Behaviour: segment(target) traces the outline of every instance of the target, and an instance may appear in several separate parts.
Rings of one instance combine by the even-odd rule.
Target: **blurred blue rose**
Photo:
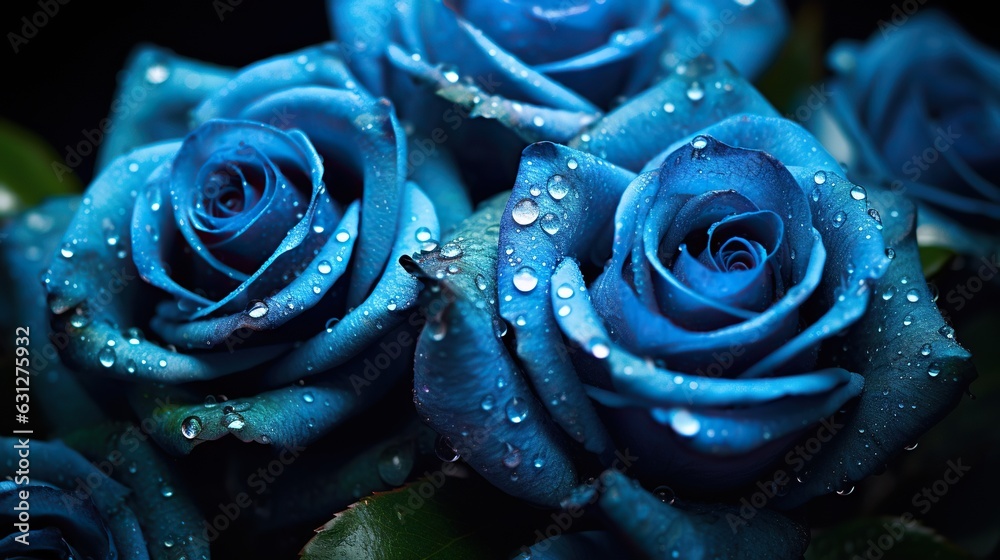
[[[923,278],[914,235],[914,209],[905,199],[848,181],[836,160],[805,130],[780,116],[754,89],[726,68],[703,59],[603,119],[572,145],[591,147],[605,156],[543,141],[525,149],[516,183],[504,207],[483,209],[439,251],[406,264],[432,286],[429,297],[439,302],[417,346],[415,392],[418,409],[476,470],[509,493],[549,506],[578,503],[573,490],[595,457],[618,474],[601,475],[605,493],[598,501],[611,523],[647,553],[672,546],[695,557],[758,557],[767,546],[789,547],[772,557],[796,557],[802,551],[776,535],[796,533],[781,518],[746,516],[734,505],[743,491],[768,487],[767,508],[792,508],[817,495],[847,489],[882,466],[955,406],[976,372],[944,321]],[[500,219],[493,261],[474,248],[485,243],[469,232],[484,211]],[[626,480],[629,476],[650,489],[669,484],[680,503],[672,508]],[[506,320],[494,337],[476,337],[496,314]],[[688,94],[695,81],[720,84],[694,100]],[[629,170],[639,158],[647,163],[637,174]],[[460,374],[451,372],[458,362],[471,364]],[[433,274],[447,262],[453,274]],[[756,523],[759,530],[744,533],[736,530]],[[482,275],[492,265],[496,280]],[[808,441],[809,454],[796,453]]]
[[[207,558],[208,543],[185,539],[200,517],[190,501],[182,497],[168,501],[160,491],[161,485],[175,481],[156,454],[126,429],[122,432],[101,432],[108,442],[88,443],[83,447],[110,449],[93,463],[63,442],[5,438],[0,439],[0,463],[8,479],[0,482],[0,503],[4,530],[0,537],[0,553],[5,558],[112,558],[131,560],[165,557],[168,553]]]
[[[715,0],[710,2],[651,0],[608,2],[585,0],[532,1],[353,0],[328,2],[335,38],[343,42],[349,64],[367,87],[398,102],[401,118],[413,126],[417,136],[430,142],[413,144],[420,152],[410,157],[420,160],[438,155],[445,145],[459,156],[465,176],[478,196],[509,188],[518,155],[526,141],[565,141],[612,107],[650,86],[682,62],[706,53],[728,61],[747,76],[756,76],[766,67],[784,39],[788,25],[783,3],[770,0],[749,1]],[[481,123],[466,123],[468,118],[495,119],[518,136]],[[414,79],[431,87],[414,86]]]
[[[406,142],[389,101],[371,96],[349,73],[335,45],[323,45],[260,62],[236,73],[217,90],[201,92],[198,104],[183,114],[192,131],[188,135],[138,147],[134,143],[158,139],[159,133],[182,130],[180,122],[156,128],[151,120],[178,120],[176,113],[133,110],[142,120],[121,119],[107,149],[128,151],[107,164],[86,191],[43,278],[54,330],[62,339],[59,356],[67,366],[86,375],[141,383],[112,386],[100,383],[98,392],[117,397],[121,387],[128,388],[132,405],[141,416],[166,415],[152,435],[171,452],[188,452],[194,445],[232,433],[240,439],[283,446],[308,443],[379,397],[407,367],[404,358],[361,376],[363,358],[382,337],[413,326],[410,317],[418,285],[396,262],[438,236],[438,219],[431,201],[404,173]],[[218,74],[200,80],[196,66],[156,50],[157,57],[137,56],[138,65],[130,68],[153,86],[185,93],[150,95],[149,103],[183,99],[203,84],[218,84]],[[148,387],[148,383],[174,385],[203,381],[197,388]],[[217,406],[205,396],[224,392],[233,398]],[[174,71],[187,77],[171,82]]]
[[[807,123],[836,157],[847,165],[849,175],[859,181],[876,181],[921,201],[921,243],[946,245],[965,252],[984,251],[977,237],[995,233],[995,224],[1000,218],[1000,100],[1000,54],[978,43],[943,13],[928,11],[897,23],[883,22],[879,31],[865,43],[843,41],[835,45],[828,58],[837,75],[830,88],[834,93],[824,111]],[[996,247],[995,240],[985,246]]]

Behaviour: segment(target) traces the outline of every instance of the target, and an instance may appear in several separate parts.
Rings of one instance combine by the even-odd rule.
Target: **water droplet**
[[[450,83],[457,83],[460,77],[458,71],[453,67],[442,68],[442,74],[445,79]]]
[[[114,365],[116,358],[116,354],[114,349],[110,347],[104,347],[98,354],[98,358],[101,365],[106,368],[110,368]]]
[[[143,332],[138,327],[132,327],[126,330],[126,336],[130,345],[138,345],[143,341],[144,337]]]
[[[391,445],[383,450],[380,454],[377,467],[378,473],[384,482],[392,486],[398,486],[404,483],[413,466],[414,459],[412,450],[399,445]]]
[[[314,401],[314,395],[310,392],[304,392],[302,396],[303,401],[307,403],[313,403]]]
[[[865,199],[867,195],[866,191],[862,186],[854,185],[850,190],[850,194],[853,199],[859,201]]]
[[[158,364],[161,368],[165,368],[167,365],[167,361],[164,359],[160,359],[158,363]]]
[[[841,496],[847,496],[853,493],[856,487],[852,486],[849,489],[836,491],[836,493]]]
[[[947,338],[952,339],[954,338],[954,330],[951,326],[947,325],[943,325],[938,332]]]
[[[547,185],[547,190],[550,196],[555,200],[561,200],[569,193],[569,186],[568,184],[561,175],[556,174],[549,178]]]
[[[895,258],[896,254],[895,250],[893,248],[889,247],[885,250],[886,257],[891,260]]]
[[[578,163],[575,159],[571,158],[569,158],[566,163],[567,163],[567,167],[571,170],[574,170],[578,168]]]
[[[671,416],[670,423],[672,428],[680,435],[690,437],[696,435],[699,431],[701,426],[699,420],[688,411],[684,409],[676,410]]]
[[[882,222],[880,215],[877,209],[873,208],[869,208],[867,212],[870,217],[880,226]]]
[[[535,274],[535,269],[525,266],[516,271],[513,277],[513,283],[516,289],[525,293],[532,291],[538,285],[538,279]]]
[[[136,372],[137,371],[137,367],[135,362],[131,359],[130,359],[126,361],[126,371],[131,374]]]
[[[325,328],[327,333],[331,333],[333,330],[334,325],[338,323],[340,319],[335,317],[329,319],[328,320],[325,325]]]
[[[350,240],[351,236],[349,232],[345,230],[339,230],[335,235],[335,239],[339,242],[344,243]]]
[[[189,440],[196,438],[202,432],[202,424],[200,419],[196,416],[189,416],[181,423],[181,433],[183,437]]]
[[[481,274],[477,274],[475,278],[476,285],[479,290],[486,290],[488,286],[487,280],[485,276]]]
[[[568,305],[564,305],[559,308],[557,312],[560,317],[564,317],[568,316],[571,312],[571,307]]]
[[[914,444],[904,447],[904,450],[908,451],[912,451],[914,450],[918,447],[918,443],[914,443]]]
[[[512,217],[517,224],[526,226],[532,224],[538,218],[539,210],[537,203],[530,199],[523,199],[516,204],[512,210]]]
[[[818,186],[814,188],[812,192],[811,197],[814,202],[818,202],[822,196],[822,192],[821,190]]]
[[[157,63],[147,68],[145,74],[146,81],[153,85],[162,83],[169,78],[170,72],[168,68],[163,64]]]
[[[325,275],[330,273],[332,270],[332,265],[328,260],[323,260],[318,263],[317,267],[317,271],[321,274]]]
[[[903,324],[904,326],[908,326],[912,324],[913,320],[913,316],[909,314],[905,316],[903,320]]]
[[[906,298],[909,302],[914,303],[919,301],[920,297],[919,292],[915,289],[911,289],[906,292]]]
[[[568,284],[562,284],[557,288],[556,293],[559,298],[563,299],[567,299],[573,296],[575,290]]]
[[[520,449],[507,444],[507,454],[503,457],[502,461],[505,467],[513,469],[520,465],[521,461],[521,454]]]
[[[597,342],[591,346],[590,350],[592,355],[596,358],[603,359],[607,358],[610,354],[610,348],[605,344],[601,342]]]
[[[542,230],[551,235],[556,234],[560,228],[559,218],[554,213],[547,213],[540,219],[540,226]]]
[[[813,177],[815,184],[820,185],[824,184],[826,182],[827,176],[825,171],[820,170],[815,173]]]
[[[842,226],[846,220],[846,213],[842,211],[838,211],[833,217],[833,227],[838,228]]]
[[[676,497],[675,493],[670,486],[663,485],[658,487],[653,490],[653,495],[657,498],[662,502],[668,504],[674,504]]]
[[[258,300],[252,303],[247,312],[250,317],[255,319],[264,317],[268,312],[269,308],[265,302]]]
[[[416,240],[420,242],[426,242],[430,240],[432,236],[431,230],[426,227],[421,227],[416,230],[415,235]]]
[[[672,103],[667,102],[663,106],[663,110],[667,113],[673,113],[675,110],[675,105]]]
[[[487,395],[481,400],[480,405],[483,411],[487,411],[491,410],[495,405],[495,398],[491,395]]]
[[[451,463],[457,461],[460,457],[459,452],[455,449],[450,440],[450,439],[444,436],[438,436],[436,440],[434,450],[437,457],[444,462]]]
[[[245,426],[245,420],[239,413],[231,412],[225,415],[223,420],[228,429],[238,430],[241,429]]]
[[[932,352],[932,348],[931,344],[927,343],[925,343],[925,344],[921,346],[919,353],[923,356],[929,356]]]
[[[536,127],[540,127],[544,126],[545,122],[543,118],[537,115],[533,118],[532,122]]]
[[[696,136],[691,142],[691,146],[696,150],[700,150],[706,148],[708,143],[708,139],[703,136]]]
[[[161,489],[160,493],[163,497],[168,498],[172,497],[174,493],[173,489],[172,487],[168,485],[164,485]]]
[[[895,289],[891,286],[889,286],[882,294],[882,299],[886,301],[891,300],[895,293]]]
[[[515,396],[510,399],[506,405],[505,409],[506,415],[509,421],[516,424],[525,420],[529,412],[527,402],[523,399]]]
[[[60,251],[61,256],[68,259],[74,257],[74,252],[71,243],[65,243],[62,247]]]
[[[931,362],[928,367],[927,372],[930,377],[937,377],[941,373],[941,369],[939,364],[935,362]]]
[[[698,82],[693,82],[687,91],[687,98],[693,102],[699,101],[704,98],[705,92],[699,84]]]
[[[441,256],[446,259],[453,259],[462,256],[463,252],[462,248],[458,244],[453,242],[449,242],[441,246],[440,251]]]

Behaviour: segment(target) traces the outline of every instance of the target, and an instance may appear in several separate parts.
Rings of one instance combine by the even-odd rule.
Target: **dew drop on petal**
[[[559,298],[563,299],[567,299],[573,296],[575,290],[568,284],[562,284],[557,288],[556,293]]]
[[[325,274],[323,275],[329,274],[332,270],[332,266],[330,262],[326,260],[321,260],[317,265],[317,271],[321,274]]]
[[[815,173],[813,177],[815,184],[820,185],[825,184],[827,177],[825,171],[820,170]]]
[[[539,214],[539,209],[537,203],[530,199],[523,199],[516,203],[511,213],[514,220],[517,224],[526,226],[535,222]]]
[[[492,409],[495,405],[495,398],[491,395],[487,395],[480,401],[480,406],[484,411],[488,411]]]
[[[183,420],[181,427],[181,433],[183,437],[189,440],[196,438],[202,432],[202,424],[200,419],[196,416],[190,416]]]
[[[98,358],[101,365],[106,368],[110,368],[114,365],[116,358],[116,354],[114,349],[110,347],[104,347],[98,354]]]
[[[569,193],[569,186],[562,176],[557,174],[552,176],[547,183],[547,190],[550,196],[555,200],[561,200]]]
[[[432,236],[431,230],[426,227],[419,227],[415,232],[415,237],[417,241],[422,242],[426,242],[430,240]]]
[[[906,298],[909,302],[913,303],[918,302],[920,298],[919,293],[916,289],[911,289],[906,292]]]
[[[250,317],[255,319],[264,317],[268,312],[269,309],[268,306],[265,302],[259,300],[254,302],[253,302],[247,312]]]
[[[538,279],[533,268],[526,266],[524,266],[515,273],[513,277],[513,283],[516,289],[525,293],[532,291],[538,285]]]
[[[691,145],[694,149],[699,150],[703,149],[707,147],[708,141],[706,137],[702,136],[697,136],[691,141]]]
[[[551,235],[556,234],[560,228],[559,218],[554,213],[547,213],[540,219],[540,226],[543,231]]]
[[[838,228],[842,226],[846,220],[846,213],[842,211],[838,211],[833,217],[833,227]]]
[[[571,170],[574,170],[578,168],[578,163],[575,159],[571,158],[569,158],[566,163],[568,168]]]
[[[449,242],[441,246],[440,251],[441,256],[446,259],[453,259],[462,256],[463,252],[462,248],[458,244],[453,242]]]
[[[673,413],[670,418],[670,426],[680,435],[690,437],[695,435],[699,432],[701,427],[699,420],[686,410],[682,409]]]
[[[853,199],[858,201],[863,200],[867,197],[866,191],[862,186],[854,185],[850,190],[850,194]]]
[[[525,420],[528,414],[528,407],[527,402],[523,399],[515,396],[508,401],[505,407],[505,412],[508,420],[513,423],[517,424]]]

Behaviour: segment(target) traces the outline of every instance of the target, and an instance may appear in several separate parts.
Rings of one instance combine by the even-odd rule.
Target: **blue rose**
[[[525,150],[510,199],[491,202],[437,252],[403,261],[431,287],[427,297],[438,302],[418,343],[415,388],[418,410],[478,472],[509,493],[548,506],[579,505],[574,485],[592,471],[594,458],[612,470],[600,476],[604,494],[594,497],[612,525],[650,555],[671,546],[695,557],[750,557],[776,545],[773,557],[796,557],[801,551],[782,517],[744,517],[734,505],[743,491],[770,484],[768,509],[796,507],[816,495],[849,489],[915,440],[955,406],[976,372],[944,321],[924,281],[915,240],[913,207],[902,198],[848,181],[836,160],[806,130],[780,117],[746,82],[708,60],[701,60],[601,120],[573,145],[593,148],[604,156],[552,143],[536,143]],[[679,499],[672,508],[629,481],[630,476],[648,489],[669,484]],[[692,84],[703,81],[720,85],[704,96],[688,96]],[[794,450],[815,438],[821,446],[800,457]],[[494,337],[481,337],[492,321],[500,324]],[[647,163],[637,173],[629,170],[640,157]]]
[[[459,155],[465,177],[476,193],[484,196],[510,187],[517,158],[526,141],[566,141],[613,106],[651,86],[679,62],[707,53],[726,60],[751,77],[763,71],[783,40],[789,23],[782,2],[676,1],[595,2],[590,0],[528,1],[354,0],[328,2],[335,37],[343,43],[350,65],[368,88],[397,100],[402,120],[411,123],[419,140],[411,148],[411,164],[418,168],[440,154],[444,146]],[[516,138],[499,127],[465,122],[470,118],[494,119],[517,134]],[[414,87],[411,77],[431,87]]]
[[[866,43],[843,41],[832,49],[829,60],[837,75],[830,87],[834,93],[824,112],[807,123],[833,154],[847,165],[849,175],[859,181],[875,181],[888,185],[895,191],[920,200],[921,242],[949,246],[964,252],[981,252],[984,246],[995,247],[994,226],[1000,218],[1000,158],[996,155],[1000,140],[1000,107],[996,95],[1000,88],[1000,53],[979,44],[942,13],[932,11],[914,16],[901,25],[887,23]]]
[[[59,440],[48,442],[29,439],[1,438],[0,463],[9,478],[0,482],[0,503],[4,528],[0,538],[0,553],[5,558],[113,558],[134,560],[163,557],[168,554],[208,557],[208,543],[186,539],[199,516],[192,502],[182,497],[164,497],[161,488],[171,488],[176,480],[165,468],[163,461],[127,429],[120,431],[94,433],[76,442],[96,453],[93,463]]]
[[[347,70],[335,45],[323,45],[257,63],[239,72],[185,114],[194,128],[185,136],[136,147],[107,165],[88,188],[43,278],[54,331],[64,339],[59,358],[87,380],[96,376],[124,381],[136,413],[164,415],[152,435],[172,452],[186,452],[196,445],[231,433],[240,439],[283,446],[306,444],[376,400],[406,368],[403,359],[383,371],[363,372],[363,358],[384,335],[408,328],[418,285],[396,262],[438,236],[438,220],[430,199],[405,176],[406,141],[389,102],[370,95]],[[153,86],[184,90],[217,83],[217,73],[198,80],[197,67],[180,60],[135,58],[152,66],[130,68]],[[150,119],[178,119],[174,113],[136,110],[115,128],[114,149],[132,148],[133,141],[147,141],[180,125],[152,127]],[[224,403],[203,402],[207,393],[222,393],[235,397]],[[151,103],[188,98],[163,92],[149,97]],[[105,381],[97,392],[116,399],[121,393]],[[177,386],[201,381],[197,390]],[[172,73],[181,72],[183,80],[171,81]],[[133,136],[142,127],[147,135]]]

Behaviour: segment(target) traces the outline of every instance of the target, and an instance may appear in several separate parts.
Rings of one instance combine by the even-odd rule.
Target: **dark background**
[[[0,116],[38,133],[62,155],[65,145],[80,142],[82,130],[94,128],[108,113],[116,85],[116,76],[134,46],[145,41],[170,48],[179,54],[237,68],[271,56],[330,39],[324,2],[314,0],[286,3],[241,0],[220,18],[215,8],[228,0],[191,0],[176,2],[152,2],[104,3],[69,0],[43,28],[14,54],[6,33],[13,31],[20,34],[21,18],[40,10],[36,0],[4,0],[0,9],[0,30],[5,38],[0,48],[3,84],[0,88]],[[901,0],[828,2],[789,0],[793,15],[808,4],[822,11],[824,47],[843,37],[862,39],[877,31],[878,20],[890,20],[894,5],[919,5],[921,11],[936,6],[950,13],[981,41],[1000,46],[994,20],[970,3],[938,2],[934,0]],[[95,158],[92,154],[76,169],[84,185],[90,179]]]
[[[82,138],[81,131],[94,128],[108,113],[117,83],[116,77],[132,48],[145,41],[170,48],[181,55],[233,67],[330,39],[325,6],[319,1],[277,3],[243,0],[220,20],[215,6],[226,0],[114,4],[71,0],[14,55],[6,34],[21,31],[21,18],[39,11],[37,1],[4,0],[0,13],[2,84],[0,91],[0,120],[8,120],[36,133],[59,154]],[[955,412],[921,439],[919,449],[892,460],[886,474],[865,480],[850,497],[830,496],[814,500],[810,512],[812,526],[824,527],[861,515],[895,515],[911,509],[911,496],[940,477],[947,460],[961,457],[975,469],[948,494],[948,500],[920,520],[979,556],[996,554],[1000,523],[997,505],[1000,501],[998,413],[997,366],[1000,362],[1000,349],[996,344],[998,298],[984,295],[963,311],[952,310],[951,317],[963,343],[972,350],[982,378],[971,386],[978,399],[965,399]],[[811,37],[824,50],[840,38],[864,39],[877,32],[879,20],[890,20],[895,6],[904,6],[904,0],[825,2],[789,1],[792,14],[819,14],[821,37]],[[994,20],[970,3],[905,0],[906,6],[919,5],[921,11],[936,7],[949,13],[976,38],[1000,50],[1000,39]],[[934,280],[942,294],[969,279],[973,264],[954,261]],[[82,185],[91,179],[95,157],[91,154],[76,170]],[[301,534],[290,535],[292,551],[311,536],[311,525]],[[1000,291],[993,281],[994,295]]]

